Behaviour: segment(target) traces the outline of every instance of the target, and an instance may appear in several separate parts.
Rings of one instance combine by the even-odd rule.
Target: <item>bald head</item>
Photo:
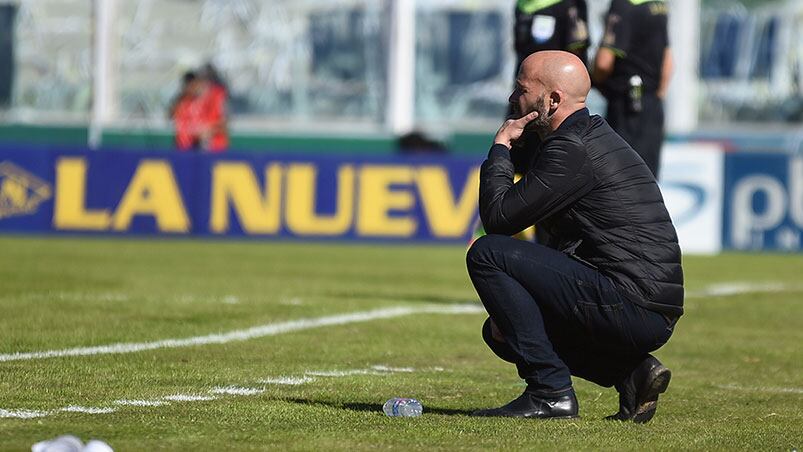
[[[519,77],[526,80],[532,80],[538,82],[548,91],[562,91],[566,97],[565,101],[572,103],[584,103],[591,87],[591,81],[586,67],[576,55],[563,51],[542,51],[534,53],[524,60],[519,73]]]
[[[558,128],[565,118],[584,107],[591,85],[590,78],[586,67],[576,55],[562,51],[540,51],[532,54],[522,62],[517,79],[517,88],[509,98],[517,117],[522,117],[531,112],[538,112],[537,118],[528,123],[528,127],[543,136]]]

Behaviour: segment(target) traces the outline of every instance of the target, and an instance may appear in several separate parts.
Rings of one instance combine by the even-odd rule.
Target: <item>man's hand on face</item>
[[[497,132],[494,140],[494,144],[501,144],[511,149],[513,142],[519,139],[528,123],[538,117],[538,111],[533,111],[522,117],[517,119],[510,119],[506,120]]]

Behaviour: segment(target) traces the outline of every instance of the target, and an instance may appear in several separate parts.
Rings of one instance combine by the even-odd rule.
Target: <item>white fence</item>
[[[105,125],[133,125],[157,128],[166,126],[166,110],[183,72],[211,60],[229,83],[235,129],[294,131],[397,132],[422,123],[447,130],[493,130],[504,112],[514,70],[511,23],[514,0],[147,0],[0,0],[0,5],[15,5],[13,94],[10,108],[0,111],[0,122],[87,122],[95,98],[96,120]],[[678,65],[668,101],[668,131],[685,132],[695,129],[698,117],[705,123],[738,120],[794,121],[798,110],[803,44],[803,16],[799,0],[790,0],[783,9],[768,6],[755,12],[722,1],[700,13],[699,0],[670,0],[671,38]],[[608,0],[588,0],[591,39],[599,40]],[[727,13],[740,20],[739,39],[727,43]],[[731,64],[735,71],[726,76],[716,75],[716,70]],[[109,34],[104,48],[95,38]],[[722,55],[736,55],[718,67]],[[698,96],[698,74],[704,76]]]

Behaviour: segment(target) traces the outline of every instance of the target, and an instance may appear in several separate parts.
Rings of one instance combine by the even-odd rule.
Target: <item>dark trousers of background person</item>
[[[527,381],[529,391],[546,396],[564,394],[571,386],[571,374],[606,387],[619,383],[652,351],[664,344],[672,334],[674,322],[662,314],[645,309],[625,299],[610,279],[593,268],[551,248],[501,235],[487,235],[477,240],[468,252],[467,263],[469,274],[485,308],[503,335],[505,342],[500,342],[492,338],[488,320],[483,328],[483,339],[500,358],[517,365],[519,376]]]
[[[606,120],[609,124],[642,158],[657,180],[659,174],[661,146],[664,140],[664,114],[663,101],[653,93],[645,93],[642,99],[642,110],[638,112],[634,111],[627,96],[609,97],[608,102]]]
[[[13,4],[4,4],[0,3],[0,108],[5,107],[11,104],[12,93],[15,70],[14,43],[15,21],[17,10],[17,5]]]

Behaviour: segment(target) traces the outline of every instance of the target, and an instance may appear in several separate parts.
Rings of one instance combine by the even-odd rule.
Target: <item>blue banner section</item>
[[[723,239],[726,247],[741,250],[762,250],[795,251],[801,250],[801,237],[803,233],[803,157],[784,154],[754,153],[735,153],[727,156],[725,164],[725,190]]]
[[[466,242],[470,237],[477,217],[479,161],[452,157],[311,157],[240,154],[211,155],[27,148],[0,148],[0,232],[81,233],[167,235],[217,237],[262,237],[345,240],[434,241]],[[712,215],[722,214],[722,238],[713,238],[729,249],[799,251],[803,234],[803,157],[766,153],[738,153],[725,155],[721,210],[714,207]],[[670,210],[684,199],[674,201],[670,191],[665,193]],[[719,172],[714,164],[708,171]]]
[[[470,237],[477,214],[478,194],[478,161],[445,157],[386,158],[308,157],[239,154],[212,155],[16,148],[0,148],[0,231],[35,232],[282,237],[327,239],[420,240],[466,241]]]

